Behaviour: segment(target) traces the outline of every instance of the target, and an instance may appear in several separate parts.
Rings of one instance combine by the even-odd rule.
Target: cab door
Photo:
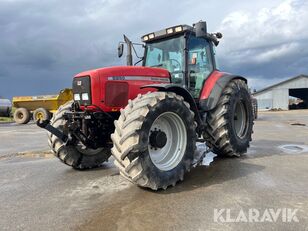
[[[200,93],[203,87],[204,82],[214,70],[214,65],[212,53],[212,44],[203,38],[198,38],[194,36],[190,36],[187,42],[188,51],[187,56],[187,66],[188,84],[188,88],[190,92],[194,98],[199,98]]]

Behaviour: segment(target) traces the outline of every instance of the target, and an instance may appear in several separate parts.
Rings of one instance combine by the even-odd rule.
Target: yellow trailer
[[[15,122],[21,124],[25,124],[29,122],[32,116],[35,121],[40,119],[45,120],[50,119],[53,113],[57,111],[60,106],[73,99],[73,94],[71,89],[66,88],[60,91],[58,95],[52,95],[30,96],[21,96],[13,97],[12,101],[13,105],[16,109],[14,114],[14,118]]]

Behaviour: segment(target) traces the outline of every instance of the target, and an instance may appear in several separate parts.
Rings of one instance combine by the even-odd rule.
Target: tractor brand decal
[[[155,77],[141,76],[114,76],[112,77],[108,77],[108,80],[113,80],[118,81],[116,80],[125,81],[133,80],[136,81],[152,81],[161,82],[165,82],[169,83],[170,82],[168,78]]]

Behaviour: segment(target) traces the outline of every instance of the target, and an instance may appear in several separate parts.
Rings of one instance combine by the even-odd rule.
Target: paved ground
[[[42,129],[39,129],[34,123],[30,123],[26,125],[19,125],[15,123],[9,123],[1,124],[0,122],[0,157],[6,155],[13,154],[17,152],[36,151],[47,150],[48,148],[46,136],[46,132]]]
[[[216,159],[209,167],[203,166],[197,167],[186,176],[184,182],[168,190],[155,192],[141,189],[122,179],[111,162],[100,169],[89,171],[75,171],[65,166],[53,158],[12,157],[0,159],[0,218],[1,230],[165,230],[303,230],[308,230],[308,170],[308,126],[300,126],[308,123],[308,111],[293,111],[291,112],[273,112],[261,113],[259,119],[255,125],[254,139],[248,154],[242,158]],[[227,223],[223,222],[228,216],[227,212],[222,214],[218,222],[214,222],[214,209],[231,209],[230,219],[236,218],[241,210],[248,216],[249,209],[257,209],[263,215],[266,210],[278,211],[283,208],[298,209],[296,216],[300,222],[283,223],[280,216],[277,222],[236,223],[232,222]],[[47,138],[41,133],[35,142],[43,144]],[[3,153],[2,147],[5,134],[0,132],[0,152]],[[19,145],[13,145],[12,151],[19,151]],[[18,126],[16,133],[21,129],[26,129]],[[0,131],[4,130],[0,124]]]

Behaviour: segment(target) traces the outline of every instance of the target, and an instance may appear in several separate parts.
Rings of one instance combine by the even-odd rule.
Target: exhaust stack
[[[126,35],[124,35],[124,40],[127,45],[127,58],[126,56],[127,62],[127,66],[132,66],[133,64],[132,48],[133,44],[132,46],[132,43]]]

